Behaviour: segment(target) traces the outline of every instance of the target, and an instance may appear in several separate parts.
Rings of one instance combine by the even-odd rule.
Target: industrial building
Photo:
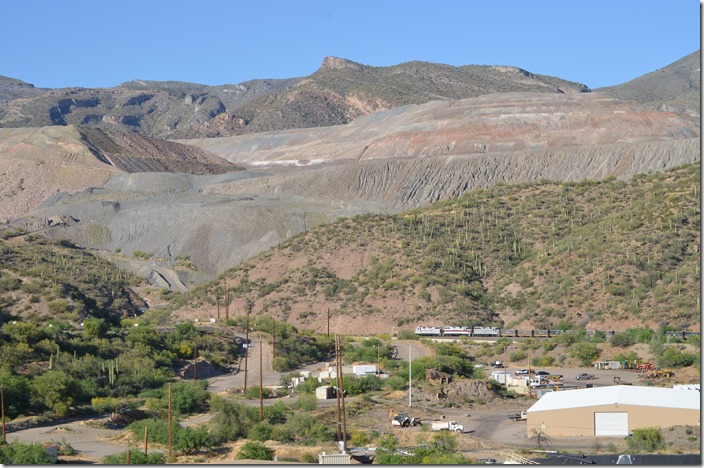
[[[695,390],[647,387],[641,386],[618,385],[595,388],[568,390],[546,393],[528,410],[527,431],[528,438],[540,432],[552,437],[594,436],[627,436],[634,428],[658,427],[662,428],[679,425],[700,425],[700,392]]]

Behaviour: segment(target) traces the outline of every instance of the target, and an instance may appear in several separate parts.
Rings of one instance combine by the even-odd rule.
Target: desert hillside
[[[254,315],[262,314],[304,329],[323,331],[330,313],[330,326],[337,334],[399,332],[420,325],[493,325],[505,328],[554,329],[561,324],[599,330],[666,325],[679,329],[699,329],[700,169],[699,163],[648,175],[638,175],[625,182],[610,176],[602,181],[536,182],[513,185],[499,184],[421,208],[393,215],[363,215],[321,226],[290,239],[170,302],[177,320],[214,317],[217,299],[231,298],[230,310],[241,315],[247,301],[252,301]]]

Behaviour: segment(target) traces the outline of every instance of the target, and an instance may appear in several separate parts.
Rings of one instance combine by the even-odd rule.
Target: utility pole
[[[194,347],[194,351],[193,370],[193,376],[194,384],[197,380],[197,342],[196,342]]]
[[[504,347],[504,384],[507,388],[508,386],[508,362],[506,358],[507,351],[508,345]]]
[[[272,335],[272,358],[273,360],[276,356],[276,335],[275,322],[275,318],[272,318],[272,328],[273,326]]]
[[[227,280],[225,280],[225,303],[226,321],[229,321],[229,304],[230,300],[229,295],[229,290],[227,282]]]
[[[409,381],[408,385],[409,391],[409,404],[408,402],[409,409],[412,405],[412,347],[410,343],[409,344]]]
[[[260,375],[259,384],[260,382],[259,388],[260,410],[260,422],[263,421],[263,349],[262,332],[260,331],[259,339],[260,347],[260,351],[259,356],[260,354],[259,367]]]
[[[144,452],[146,456],[148,453],[148,427],[149,426],[145,425],[144,440]]]
[[[247,388],[248,361],[248,357],[249,341],[248,337],[249,333],[249,316],[253,305],[251,301],[247,298],[246,305],[246,313],[245,336],[246,334],[245,341],[245,359],[244,382],[244,392],[246,392]]]
[[[343,441],[344,443],[343,448],[346,449],[347,443],[346,418],[345,402],[344,387],[344,378],[342,370],[342,363],[341,352],[340,355],[340,361],[338,369],[340,378],[341,398],[342,408],[343,428]]]
[[[377,378],[380,379],[380,346],[382,345],[377,345],[377,369],[376,367]]]
[[[329,337],[330,331],[330,310],[331,309],[327,308],[327,337]]]
[[[171,394],[171,382],[168,385],[168,456],[170,460],[172,457],[172,417]]]
[[[338,442],[342,440],[341,431],[341,398],[340,383],[339,360],[339,349],[337,335],[335,338],[335,352],[336,374],[337,385],[336,386],[337,412],[337,440]]]
[[[220,299],[219,294],[216,299],[217,307],[217,321],[220,322]]]

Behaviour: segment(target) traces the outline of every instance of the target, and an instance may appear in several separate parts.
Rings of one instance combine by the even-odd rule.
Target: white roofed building
[[[665,388],[622,385],[602,387],[559,391],[546,393],[528,410],[527,433],[529,437],[540,432],[552,437],[597,436],[626,436],[635,428],[658,427],[662,428],[679,425],[700,425],[700,392]]]

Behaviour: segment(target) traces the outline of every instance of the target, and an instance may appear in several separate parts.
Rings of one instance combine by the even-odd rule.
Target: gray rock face
[[[475,155],[369,161],[340,166],[330,166],[294,173],[233,173],[217,176],[153,173],[116,175],[104,188],[88,190],[74,195],[57,194],[20,223],[31,229],[43,229],[51,236],[70,239],[83,246],[111,251],[119,250],[128,255],[137,250],[153,253],[157,259],[153,266],[173,267],[175,257],[189,257],[200,273],[181,278],[186,284],[202,281],[316,225],[341,217],[367,213],[395,212],[427,204],[500,182],[510,184],[545,179],[567,181],[615,176],[625,178],[638,173],[657,171],[700,160],[698,139],[678,141],[604,145],[596,147]],[[49,226],[45,220],[56,216],[73,217],[78,223]]]

